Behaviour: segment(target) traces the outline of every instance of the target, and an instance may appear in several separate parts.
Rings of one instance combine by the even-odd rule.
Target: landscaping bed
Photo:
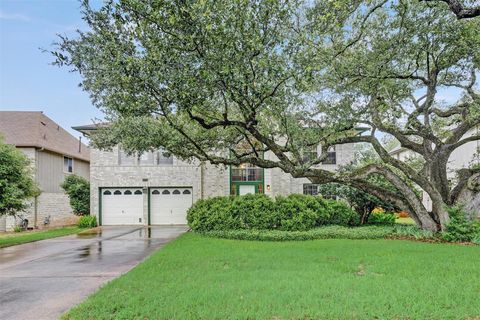
[[[341,239],[277,242],[243,241],[212,238],[193,233],[187,233],[157,252],[126,275],[114,280],[65,315],[63,319],[376,319],[476,319],[480,314],[478,295],[480,291],[480,247],[388,240],[355,240]]]

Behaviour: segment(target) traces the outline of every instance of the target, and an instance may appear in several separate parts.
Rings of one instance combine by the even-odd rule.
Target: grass
[[[187,233],[160,250],[127,274],[107,284],[84,302],[64,315],[63,319],[374,319],[456,319],[477,318],[480,314],[480,247],[393,240],[349,240],[343,239],[277,242],[242,241],[210,238],[191,233]]]
[[[409,217],[405,217],[407,218],[397,218],[395,222],[398,224],[402,224],[415,225],[415,221],[411,218]]]
[[[31,242],[57,237],[69,235],[78,233],[86,229],[79,228],[75,226],[70,227],[66,227],[55,229],[36,231],[27,231],[23,232],[0,235],[0,248]]]

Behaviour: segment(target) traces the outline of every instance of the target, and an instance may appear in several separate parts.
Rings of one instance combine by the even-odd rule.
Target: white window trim
[[[75,162],[73,157],[67,155],[63,155],[63,160],[62,164],[63,168],[63,172],[67,174],[74,174],[75,170]],[[72,161],[72,171],[70,172],[65,170],[65,158],[71,159]]]

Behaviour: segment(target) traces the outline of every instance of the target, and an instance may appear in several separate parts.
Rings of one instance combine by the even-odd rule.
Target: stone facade
[[[199,161],[185,162],[174,157],[171,164],[148,165],[142,164],[137,160],[132,164],[125,165],[120,163],[120,152],[117,147],[110,151],[103,151],[96,149],[91,150],[90,176],[91,188],[91,214],[95,214],[99,220],[100,206],[100,189],[105,188],[126,187],[143,189],[144,199],[144,222],[147,222],[148,202],[148,188],[157,187],[192,187],[193,197],[193,203],[199,199],[217,196],[225,196],[230,194],[230,167],[221,165],[214,166],[208,163],[200,163]],[[264,193],[270,196],[285,195],[296,193],[303,193],[303,183],[310,183],[308,179],[296,179],[278,169],[264,169]],[[348,144],[337,147],[337,162],[333,165],[321,165],[325,170],[336,170],[339,166],[347,164],[353,160],[353,145]],[[266,158],[273,158],[273,154],[266,154]]]

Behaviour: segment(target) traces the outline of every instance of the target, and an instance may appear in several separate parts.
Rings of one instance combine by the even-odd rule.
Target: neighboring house
[[[456,173],[459,169],[466,168],[476,164],[480,164],[480,141],[473,141],[465,144],[453,151],[449,159],[447,169],[447,175],[448,179],[454,181],[456,177]],[[390,151],[389,154],[399,160],[404,161],[412,160],[421,156],[413,151],[401,147],[397,147]],[[423,192],[423,203],[426,209],[430,211],[432,210],[432,201],[427,193]],[[462,138],[463,139],[471,136],[480,134],[480,128],[474,128],[467,132]],[[479,202],[477,198],[476,202]]]
[[[89,179],[90,149],[41,112],[0,111],[0,133],[7,144],[13,145],[24,153],[31,161],[34,177],[41,191],[40,195],[31,201],[27,210],[21,213],[29,222],[29,228],[41,228],[47,225],[51,226],[66,225],[75,223],[76,219],[69,204],[69,199],[60,186],[67,175],[75,174]],[[15,224],[15,218],[11,216],[0,217],[0,231],[11,231]]]
[[[313,184],[307,179],[296,179],[278,169],[264,169],[245,164],[238,167],[216,166],[198,161],[186,162],[161,151],[150,152],[137,156],[129,156],[117,146],[111,152],[91,148],[90,182],[91,186],[91,211],[97,215],[100,225],[133,225],[186,224],[186,211],[197,200],[215,196],[238,195],[253,193],[262,193],[272,196],[294,194],[318,194],[318,186]],[[324,169],[335,170],[341,165],[345,165],[353,160],[353,144],[345,144],[330,150],[326,161],[321,165]],[[97,129],[95,125],[73,127],[88,136]],[[266,153],[265,158],[272,159],[274,154]],[[320,149],[312,151],[316,156]]]

